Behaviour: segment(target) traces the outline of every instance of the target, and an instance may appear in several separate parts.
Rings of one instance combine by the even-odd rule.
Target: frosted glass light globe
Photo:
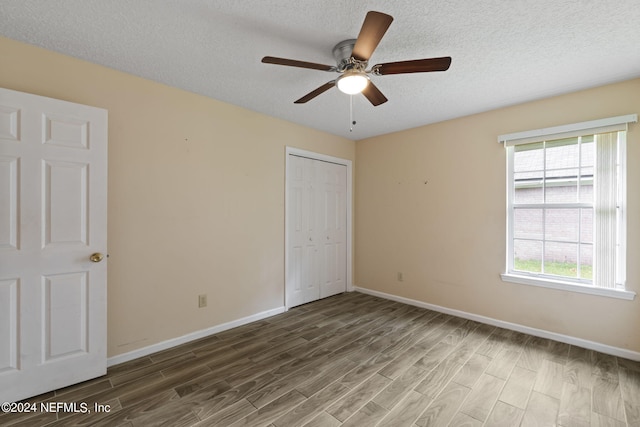
[[[349,70],[339,77],[337,81],[337,85],[338,89],[344,93],[351,95],[361,93],[366,87],[369,81],[369,78],[364,72]]]

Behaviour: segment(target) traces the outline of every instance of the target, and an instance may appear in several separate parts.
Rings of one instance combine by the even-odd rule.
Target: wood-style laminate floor
[[[95,403],[110,406],[110,412],[81,414],[68,413],[0,414],[0,425],[55,426],[97,425],[102,426],[365,426],[640,426],[640,363],[443,314],[358,293],[347,293],[295,308],[285,313],[110,368],[106,376],[31,399],[29,402],[57,402],[84,403],[92,411]]]

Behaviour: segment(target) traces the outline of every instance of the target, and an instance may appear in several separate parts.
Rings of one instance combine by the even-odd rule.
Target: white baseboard
[[[229,322],[194,332],[178,337],[171,339],[129,352],[111,357],[107,359],[107,366],[109,367],[123,363],[137,358],[142,357],[176,346],[230,329],[273,316],[285,312],[285,307],[284,306],[265,311],[249,316]]]
[[[458,310],[448,308],[386,293],[354,286],[352,290],[359,292],[382,298],[439,312],[466,319],[523,333],[553,340],[577,346],[607,354],[624,358],[636,361],[640,361],[640,353],[630,350],[611,346],[570,336],[533,328],[518,324],[503,321]]]

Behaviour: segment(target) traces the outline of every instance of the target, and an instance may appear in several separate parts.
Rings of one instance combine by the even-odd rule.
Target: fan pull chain
[[[350,132],[354,131],[353,130],[353,127],[356,123],[355,119],[354,121],[353,106],[353,95],[349,95],[350,103]]]

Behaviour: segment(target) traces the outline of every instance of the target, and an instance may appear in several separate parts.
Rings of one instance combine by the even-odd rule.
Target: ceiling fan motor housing
[[[356,68],[354,62],[352,59],[352,53],[357,39],[349,39],[338,43],[333,48],[332,52],[337,64],[337,71],[342,72],[348,69]],[[366,68],[367,63],[364,61],[362,68]]]

